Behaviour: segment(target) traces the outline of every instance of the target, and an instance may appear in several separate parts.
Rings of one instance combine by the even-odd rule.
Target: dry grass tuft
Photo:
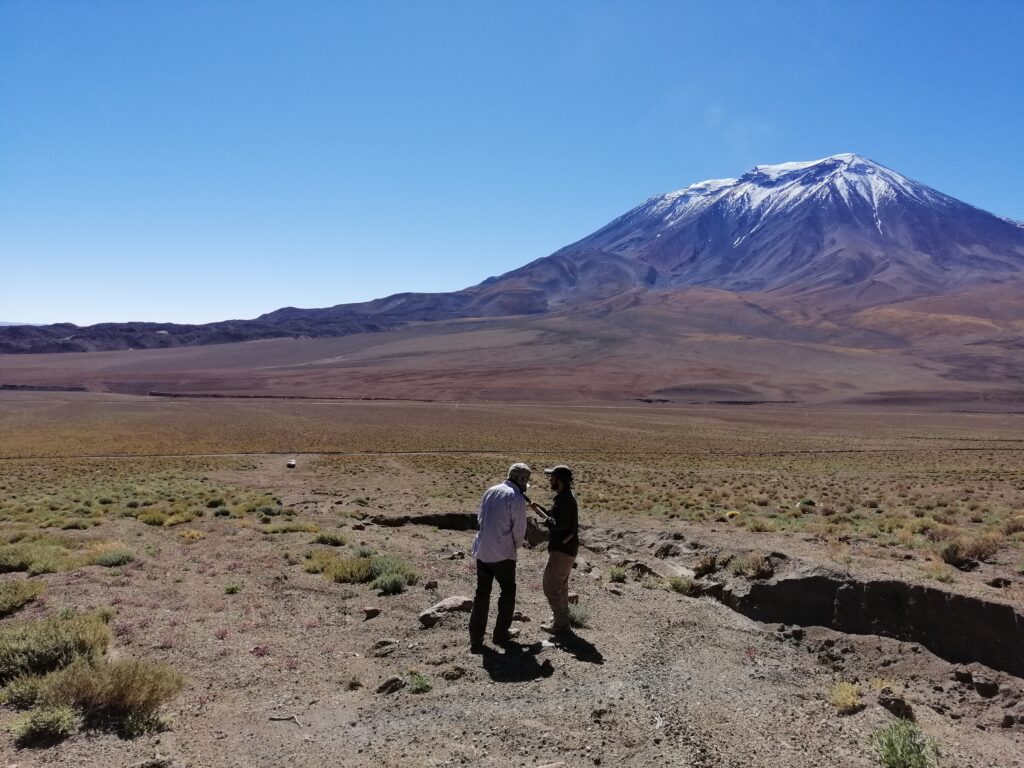
[[[17,580],[0,581],[0,618],[13,613],[32,600],[44,591],[46,585],[39,581]]]
[[[22,674],[43,674],[66,666],[79,657],[98,658],[108,647],[113,637],[105,619],[96,613],[63,617],[59,616],[7,626],[0,629],[0,683],[5,683]]]
[[[839,714],[844,715],[852,714],[865,708],[861,698],[860,685],[843,681],[834,684],[829,691],[829,701],[836,709]]]

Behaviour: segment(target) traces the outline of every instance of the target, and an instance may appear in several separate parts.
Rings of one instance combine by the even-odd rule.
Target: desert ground
[[[938,749],[940,766],[1024,766],[1024,415],[776,403],[740,406],[660,403],[528,405],[377,401],[169,398],[95,392],[3,392],[0,400],[0,594],[9,596],[0,625],[1,765],[34,766],[702,766],[881,766],[871,735],[910,717]],[[548,613],[539,581],[546,555],[542,544],[526,548],[519,559],[519,643],[470,654],[465,610],[420,614],[444,599],[473,596],[472,521],[480,495],[513,461],[574,466],[584,529],[570,588],[578,595],[575,637],[552,644],[538,626]],[[33,739],[23,724],[48,690],[40,677],[72,662],[77,653],[101,668],[143,659],[165,684],[149,686],[145,718],[99,707],[95,691],[61,739]],[[32,667],[19,631],[45,622],[90,624],[96,641],[59,661]],[[544,503],[549,495],[539,471],[531,495]],[[370,583],[371,565],[401,578]]]

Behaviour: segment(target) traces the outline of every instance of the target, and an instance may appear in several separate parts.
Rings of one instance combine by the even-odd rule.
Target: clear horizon
[[[667,2],[506,6],[460,2],[427,5],[242,2],[7,2],[0,4],[0,165],[0,321],[42,324],[140,321],[194,323],[255,317],[285,306],[324,307],[407,291],[455,291],[547,255],[595,230],[649,197],[707,179],[739,176],[751,167],[853,152],[996,215],[1024,221],[1020,179],[1024,99],[1015,97],[1024,68],[1018,33],[1024,26],[1024,3],[995,0],[972,4],[779,2],[719,8]]]

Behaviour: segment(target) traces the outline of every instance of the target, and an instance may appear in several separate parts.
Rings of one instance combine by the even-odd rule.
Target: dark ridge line
[[[373,397],[367,396],[355,397],[293,395],[259,395],[208,393],[178,393],[154,391],[148,391],[146,396],[166,398],[224,399],[260,399],[283,400],[320,400],[353,402],[376,401],[401,402],[434,403],[439,401],[430,399]],[[83,388],[70,391],[87,391]]]
[[[165,458],[202,458],[258,456],[344,456],[467,455],[478,454],[497,455],[520,454],[565,455],[569,453],[579,456],[673,456],[691,458],[719,456],[742,456],[746,457],[773,456],[779,457],[809,455],[915,453],[916,448],[869,449],[839,449],[763,452],[743,452],[711,451],[702,453],[660,452],[642,452],[624,453],[598,449],[576,450],[540,450],[532,449],[474,449],[375,451],[350,451],[332,450],[310,451],[253,451],[210,453],[77,454],[67,455],[39,454],[23,456],[0,456],[0,461],[13,460],[30,460]],[[1013,447],[949,447],[940,450],[952,452],[1018,452],[1024,449]]]

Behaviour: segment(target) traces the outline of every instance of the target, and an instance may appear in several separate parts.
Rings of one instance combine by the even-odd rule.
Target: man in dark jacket
[[[531,502],[531,507],[544,518],[543,522],[551,533],[548,547],[549,557],[543,576],[544,593],[552,609],[552,619],[540,628],[555,635],[570,632],[568,601],[568,582],[578,551],[578,508],[576,499],[572,491],[573,471],[564,464],[543,470],[550,476],[551,490],[556,492],[550,508],[546,510],[538,504]]]

